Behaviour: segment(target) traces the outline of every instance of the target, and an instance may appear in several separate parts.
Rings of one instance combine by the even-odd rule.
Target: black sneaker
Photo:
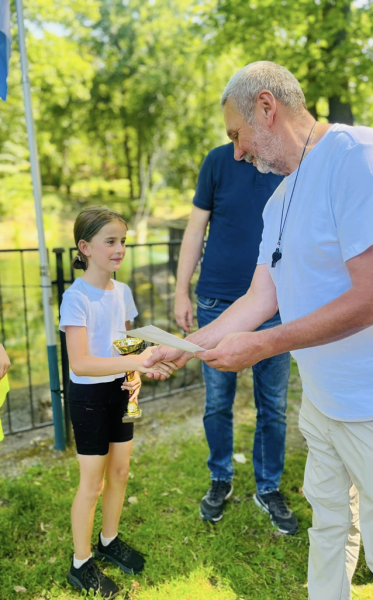
[[[211,486],[208,492],[204,497],[200,505],[200,515],[203,520],[213,522],[219,521],[224,516],[224,507],[225,501],[233,494],[233,486],[231,482],[227,482],[220,480],[212,480]]]
[[[92,557],[79,568],[75,568],[73,562],[67,577],[69,583],[73,586],[82,590],[86,590],[87,592],[91,589],[93,589],[95,593],[99,591],[103,598],[115,598],[119,591],[117,586],[111,579],[104,575],[97,565]]]
[[[253,496],[255,503],[267,513],[269,514],[273,525],[277,527],[280,533],[291,535],[297,534],[298,528],[298,524],[297,519],[293,512],[287,507],[284,496],[278,491],[275,491],[259,495],[258,492]]]
[[[97,548],[95,552],[95,557],[102,560],[106,560],[113,563],[126,573],[132,574],[136,574],[142,571],[145,564],[145,560],[142,554],[131,548],[121,540],[118,536],[107,546],[103,546],[100,536],[99,537]]]

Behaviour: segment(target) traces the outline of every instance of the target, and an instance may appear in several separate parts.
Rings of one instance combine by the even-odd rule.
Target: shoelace
[[[275,491],[268,494],[269,500],[268,504],[274,503],[276,506],[277,511],[281,514],[286,515],[287,515],[288,511],[285,500],[284,496],[278,491]]]
[[[133,552],[134,552],[144,558],[148,556],[147,554],[134,549],[129,546],[118,537],[113,541],[113,545],[112,548],[117,555],[119,554],[120,558],[124,560]]]
[[[128,545],[117,537],[113,544],[112,549],[115,553],[115,554],[119,555],[122,560],[126,560],[130,554],[131,554],[132,550]]]
[[[84,582],[87,586],[95,587],[98,583],[98,590],[101,586],[101,582],[104,580],[105,576],[101,571],[97,565],[92,558],[86,563],[86,567],[82,573],[82,578]]]
[[[226,489],[227,483],[223,481],[215,480],[212,481],[211,489],[209,495],[210,500],[215,501],[219,499],[221,495],[226,493]]]

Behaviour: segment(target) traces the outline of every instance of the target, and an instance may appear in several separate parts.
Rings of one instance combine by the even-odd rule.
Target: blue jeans
[[[284,468],[285,450],[287,393],[290,368],[290,353],[285,353],[264,360],[253,366],[254,395],[257,412],[257,420],[254,440],[253,459],[255,479],[258,493],[266,493],[279,489],[281,476]],[[203,364],[203,371],[206,388],[206,405],[204,419],[204,425],[210,452],[207,464],[211,472],[211,478],[227,481],[232,481],[234,472],[232,463],[233,445],[233,404],[236,391],[237,374],[232,372],[221,372]],[[198,323],[200,328],[213,321],[232,304],[232,302],[199,296],[197,308]],[[278,314],[261,326],[259,330],[282,324]]]

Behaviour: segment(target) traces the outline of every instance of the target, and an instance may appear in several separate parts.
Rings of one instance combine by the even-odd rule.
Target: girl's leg
[[[104,475],[105,469],[108,459],[108,455],[103,456],[97,455],[84,455],[78,454],[78,459],[80,467],[80,482],[78,490],[74,500],[71,513],[74,545],[76,559],[83,560],[89,557],[91,553],[91,541],[94,518],[95,511],[98,499],[102,492],[104,485]]]
[[[133,440],[119,443],[110,443],[106,466],[106,482],[103,495],[102,504],[103,523],[102,526],[102,535],[108,539],[117,535],[119,522],[123,506],[129,471],[130,458]]]
[[[132,447],[132,440],[124,442],[110,442],[109,451],[106,469],[106,481],[103,495],[102,506],[103,518],[102,535],[99,540],[95,556],[115,564],[125,572],[135,574],[141,572],[144,567],[145,561],[142,555],[122,541],[118,535],[118,528],[124,500],[129,471],[130,456]],[[102,540],[102,536],[105,538],[115,538],[111,541],[107,540]]]

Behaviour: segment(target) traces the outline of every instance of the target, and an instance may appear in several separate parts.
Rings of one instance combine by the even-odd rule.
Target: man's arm
[[[189,288],[191,279],[197,264],[201,256],[205,234],[211,211],[207,210],[202,210],[194,205],[184,234],[179,256],[175,296],[175,304],[174,308],[175,318],[180,327],[189,333],[190,329],[193,325],[193,312],[192,305],[189,294]]]
[[[229,332],[253,331],[277,312],[277,300],[275,287],[266,265],[258,265],[255,271],[252,283],[247,293],[233,304],[214,321],[205,327],[189,335],[186,339],[206,349],[215,348]],[[144,367],[150,367],[159,360],[172,361],[180,368],[185,365],[188,360],[194,355],[164,346],[159,346],[154,351],[151,357],[144,363]]]
[[[351,289],[332,301],[306,316],[268,330],[252,333],[241,333],[227,336],[214,350],[197,353],[199,358],[212,367],[224,371],[237,371],[250,366],[266,358],[289,351],[323,345],[343,339],[373,325],[373,245],[364,252],[346,262],[352,284]]]
[[[244,331],[253,331],[267,320],[274,316],[278,309],[276,291],[275,287],[266,265],[257,265],[251,285],[247,293],[236,301],[213,322],[201,329],[188,336],[187,340],[207,349],[216,347],[223,337],[229,333]]]

